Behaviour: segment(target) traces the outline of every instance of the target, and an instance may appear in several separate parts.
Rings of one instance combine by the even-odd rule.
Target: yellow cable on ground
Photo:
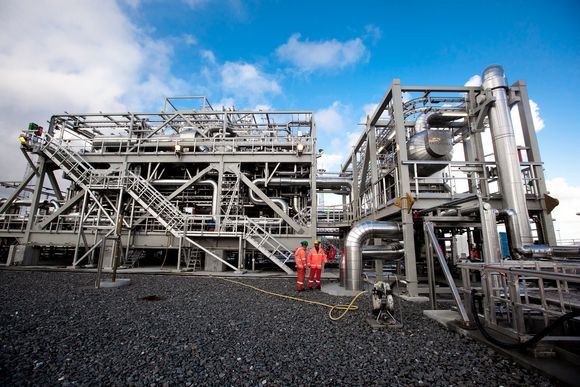
[[[358,310],[358,306],[353,305],[360,296],[366,293],[365,290],[359,293],[351,300],[350,304],[346,305],[342,304],[333,305],[327,304],[321,302],[299,298],[269,291],[250,285],[237,281],[229,279],[222,277],[214,277],[222,280],[228,282],[236,284],[247,287],[266,294],[278,297],[301,302],[318,305],[330,308],[328,315],[329,319],[333,321],[337,321],[341,319],[345,316],[347,312],[352,311]],[[334,310],[341,310],[343,311],[339,316],[335,317],[332,314]]]

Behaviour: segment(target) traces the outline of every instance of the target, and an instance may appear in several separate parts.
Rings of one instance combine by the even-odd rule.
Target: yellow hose
[[[309,300],[277,293],[268,291],[260,288],[237,281],[229,279],[222,277],[214,277],[222,280],[228,282],[247,287],[266,294],[278,297],[301,302],[318,305],[325,307],[330,308],[328,315],[329,319],[333,321],[337,321],[341,319],[345,316],[347,312],[352,311],[357,311],[359,306],[353,305],[360,296],[366,293],[365,291],[358,293],[351,301],[348,305],[340,304],[334,305],[326,304],[321,302]],[[341,310],[343,311],[339,316],[335,317],[332,315],[334,310]]]

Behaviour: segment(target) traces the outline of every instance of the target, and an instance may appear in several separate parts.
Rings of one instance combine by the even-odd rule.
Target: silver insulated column
[[[501,190],[505,206],[516,211],[518,221],[521,232],[521,241],[524,245],[533,244],[529,219],[516,145],[515,136],[510,114],[507,97],[507,92],[508,85],[503,68],[499,65],[490,65],[483,71],[483,88],[490,91],[495,99],[495,103],[491,107],[489,111],[489,122],[490,126],[495,158],[497,166]]]

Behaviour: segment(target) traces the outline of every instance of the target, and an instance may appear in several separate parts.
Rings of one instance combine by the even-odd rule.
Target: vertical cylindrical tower
[[[490,65],[483,71],[483,89],[491,91],[495,101],[489,111],[489,118],[495,158],[497,165],[502,195],[506,207],[516,211],[521,235],[521,242],[525,245],[532,243],[531,228],[529,224],[529,218],[521,173],[518,158],[514,131],[511,119],[507,96],[508,85],[503,68],[499,65]]]

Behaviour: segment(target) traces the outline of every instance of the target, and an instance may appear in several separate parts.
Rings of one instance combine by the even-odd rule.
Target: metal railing
[[[466,295],[470,293],[472,288],[481,289],[484,295],[484,316],[488,325],[509,336],[520,338],[535,333],[530,331],[530,326],[525,321],[527,317],[539,316],[546,326],[556,318],[575,309],[580,309],[580,264],[565,262],[533,261],[505,261],[497,264],[486,264],[464,263],[457,265],[462,271],[463,286],[462,290]],[[474,286],[471,273],[478,272],[482,282],[479,287]]]
[[[353,216],[352,209],[350,205],[342,206],[344,205],[334,205],[332,206],[322,206],[318,207],[317,220],[319,226],[342,224],[350,224],[353,220]]]

